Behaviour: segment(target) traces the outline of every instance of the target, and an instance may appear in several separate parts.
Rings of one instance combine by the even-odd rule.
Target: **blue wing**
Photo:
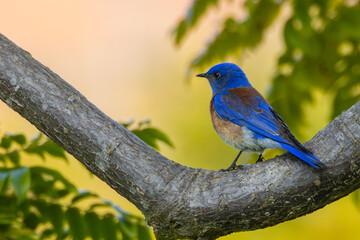
[[[293,136],[281,117],[277,114],[260,94],[253,88],[238,88],[219,92],[214,96],[213,101],[214,107],[219,117],[225,120],[227,120],[241,126],[245,126],[250,130],[254,132],[256,138],[269,138],[277,142],[285,149],[316,168],[320,168],[324,166],[324,164],[314,156]]]
[[[241,126],[245,126],[249,129],[261,136],[265,137],[270,138],[279,142],[289,143],[287,141],[280,137],[280,126],[276,119],[272,114],[266,101],[257,96],[250,97],[253,99],[240,99],[236,94],[226,91],[222,91],[215,95],[213,101],[215,109],[220,118],[230,121]]]

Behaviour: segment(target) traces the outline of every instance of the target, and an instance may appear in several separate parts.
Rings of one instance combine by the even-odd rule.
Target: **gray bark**
[[[325,170],[318,171],[300,161],[288,153],[262,163],[245,167],[237,171],[225,172],[190,168],[176,163],[159,154],[122,126],[104,114],[77,91],[58,76],[33,58],[26,52],[0,34],[0,98],[10,107],[16,111],[87,167],[90,171],[139,208],[153,228],[157,239],[213,239],[233,232],[254,230],[274,225],[312,212],[350,193],[360,187],[360,102],[339,116],[305,145],[328,166]]]

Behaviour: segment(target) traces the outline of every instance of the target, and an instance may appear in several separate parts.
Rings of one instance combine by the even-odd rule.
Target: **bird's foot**
[[[256,163],[263,162],[265,160],[264,157],[260,156],[257,160]]]
[[[240,164],[235,166],[236,168],[237,169],[241,169],[245,166]]]
[[[227,171],[238,170],[244,167],[242,166],[244,165],[238,164],[240,165],[232,165],[229,167],[225,169],[220,169],[220,171],[227,172]]]

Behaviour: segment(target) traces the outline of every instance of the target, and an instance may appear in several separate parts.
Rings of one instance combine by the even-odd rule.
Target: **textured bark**
[[[213,239],[233,232],[254,230],[274,225],[312,212],[350,193],[360,187],[360,102],[339,116],[305,145],[328,166],[325,170],[319,171],[301,162],[291,155],[286,154],[256,165],[246,166],[242,170],[227,172],[215,171],[186,167],[169,160],[151,148],[122,126],[105,115],[76,90],[24,51],[0,34],[0,98],[9,106],[16,111],[82,163],[94,174],[135,205],[142,211],[158,239],[176,239],[180,238],[201,239]]]

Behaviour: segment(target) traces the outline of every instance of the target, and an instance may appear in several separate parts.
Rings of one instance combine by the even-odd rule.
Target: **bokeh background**
[[[172,32],[191,4],[192,0],[174,1],[157,0],[153,1],[77,0],[50,1],[42,0],[23,1],[19,0],[6,1],[1,0],[0,32],[31,54],[35,58],[48,67],[77,89],[93,103],[113,119],[121,121],[151,119],[152,125],[159,128],[168,134],[176,148],[161,145],[161,153],[171,159],[184,165],[198,168],[215,169],[225,168],[231,163],[237,152],[220,140],[212,128],[208,110],[211,94],[211,90],[206,80],[196,78],[187,72],[190,62],[219,28],[219,15],[230,14],[234,9],[232,4],[226,4],[219,9],[213,9],[208,13],[207,20],[200,23],[186,39],[180,47],[175,46]],[[229,235],[220,239],[354,239],[360,234],[360,212],[350,196],[342,199],[312,214],[267,229]],[[239,64],[247,74],[254,87],[266,96],[269,90],[279,55],[283,52],[282,30],[290,12],[286,8],[281,11],[279,19],[275,23],[266,33],[262,42],[256,49],[247,52],[241,59],[232,58],[228,60]],[[42,164],[60,171],[74,182],[78,188],[91,190],[121,206],[126,210],[136,214],[142,215],[133,205],[120,196],[103,182],[92,176],[75,160],[71,159],[69,164],[54,159],[44,162],[35,157],[29,159],[27,164],[32,165]],[[328,124],[330,111],[329,96],[320,92],[314,94],[315,100],[313,104],[305,106],[306,124],[298,128],[302,131],[301,141],[307,140]],[[38,130],[0,101],[0,133],[11,132],[20,132],[30,136],[37,134]],[[241,162],[246,163],[252,160],[252,154],[245,154]],[[279,152],[269,151],[264,157],[270,158]],[[209,65],[201,71],[208,71]]]

